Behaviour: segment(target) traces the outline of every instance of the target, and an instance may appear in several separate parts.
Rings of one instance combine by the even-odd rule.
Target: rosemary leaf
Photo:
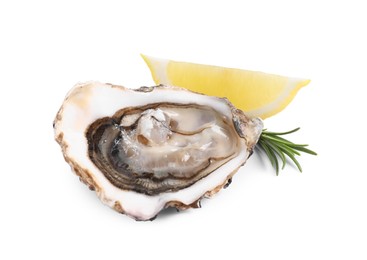
[[[293,154],[292,154],[287,150],[283,150],[286,154],[296,165],[300,172],[302,172],[302,169],[299,163],[295,158]]]
[[[273,167],[274,166],[275,168],[275,162],[277,159],[273,157],[269,150],[268,146],[264,143],[264,141],[260,139],[259,142],[259,144],[262,150],[265,152],[269,159]]]
[[[265,129],[262,131],[269,135],[274,135],[278,136],[281,135],[285,135],[296,132],[296,131],[300,130],[300,127],[299,127],[297,128],[296,128],[292,130],[285,132],[270,132],[266,130],[268,129]]]
[[[267,145],[272,148],[277,155],[281,158],[282,162],[282,168],[283,170],[286,164],[286,159],[284,154],[278,147],[274,145],[270,142],[266,140],[264,140]],[[278,175],[278,172],[277,173]]]
[[[296,147],[305,147],[309,145],[305,144],[296,144],[287,140],[283,138],[278,136],[273,136],[272,134],[271,138],[274,139],[276,139],[281,142],[288,144],[289,146]],[[269,135],[265,134],[263,135],[267,136]]]
[[[279,167],[278,158],[277,158],[275,153],[271,146],[268,146],[270,154],[271,154],[274,159],[275,167],[277,176],[279,173]]]
[[[317,153],[313,151],[303,147],[296,147],[298,148],[293,148],[299,151],[307,153],[313,155],[317,155]]]
[[[277,144],[279,148],[283,151],[285,151],[293,155],[297,155],[300,156],[300,153],[291,147],[283,144],[284,143],[279,143]]]
[[[268,139],[274,141],[278,143],[283,143],[287,145],[293,145],[293,143],[289,141],[282,138],[278,138],[277,136],[269,135],[268,136],[265,132],[265,134],[262,134],[264,138],[265,136],[267,140]]]

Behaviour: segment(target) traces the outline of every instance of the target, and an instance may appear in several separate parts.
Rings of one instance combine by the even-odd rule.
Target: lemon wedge
[[[306,79],[293,78],[253,71],[199,64],[162,59],[148,56],[141,54],[149,68],[156,84],[172,85],[186,88],[193,91],[209,95],[228,98],[236,107],[242,110],[250,117],[259,117],[263,119],[267,118],[276,114],[283,110],[294,98],[300,88],[307,85],[310,81]]]

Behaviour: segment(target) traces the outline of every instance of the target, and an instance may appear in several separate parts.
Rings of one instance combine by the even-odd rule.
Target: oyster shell
[[[144,87],[134,90],[119,86],[94,82],[76,85],[67,95],[54,121],[55,139],[60,144],[65,159],[82,181],[95,191],[103,203],[118,211],[138,220],[148,220],[154,218],[163,208],[174,207],[181,209],[200,207],[200,200],[204,197],[210,197],[226,185],[240,166],[244,164],[251,153],[261,133],[262,123],[260,119],[250,119],[240,110],[236,109],[227,99],[208,96],[192,92],[181,88],[168,86]]]

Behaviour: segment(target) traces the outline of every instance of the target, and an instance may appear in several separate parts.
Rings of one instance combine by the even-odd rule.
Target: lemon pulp
[[[221,97],[226,97],[238,108],[242,110],[248,115],[252,117],[260,117],[263,119],[274,115],[284,109],[293,99],[301,87],[305,86],[311,81],[303,79],[293,78],[253,71],[199,64],[160,59],[142,55],[150,70],[156,84],[160,84],[173,85],[186,88],[199,93]]]

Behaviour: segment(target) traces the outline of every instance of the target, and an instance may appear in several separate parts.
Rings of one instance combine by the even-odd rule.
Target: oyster
[[[163,208],[174,207],[181,209],[200,207],[200,200],[204,197],[210,197],[230,182],[233,175],[246,161],[250,155],[262,131],[262,123],[260,119],[249,119],[242,111],[235,108],[227,99],[208,96],[192,92],[181,88],[168,86],[144,87],[134,90],[119,86],[94,82],[76,85],[67,95],[54,121],[55,140],[60,144],[65,159],[81,180],[96,192],[101,201],[119,212],[139,220],[153,219]]]

